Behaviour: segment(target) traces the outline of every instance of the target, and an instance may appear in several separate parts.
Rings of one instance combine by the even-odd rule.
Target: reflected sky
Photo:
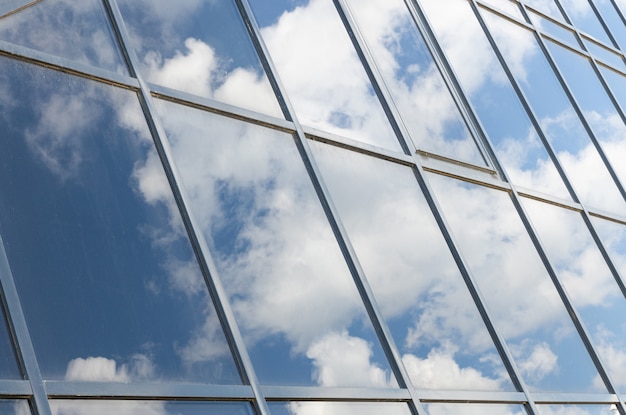
[[[608,25],[610,30],[618,45],[617,47],[624,51],[626,47],[626,26],[610,0],[595,0],[594,4],[598,9],[605,23]]]
[[[31,415],[32,413],[26,400],[11,400],[5,399],[0,401],[0,412],[4,415]]]
[[[420,34],[407,8],[402,0],[350,0],[348,2],[379,68],[383,75],[387,86],[415,145],[418,149],[430,151],[481,165],[485,163],[460,114]]]
[[[540,415],[617,415],[619,412],[615,405],[536,405]]]
[[[420,0],[447,56],[462,86],[467,94],[500,160],[514,184],[563,198],[570,198],[564,185],[528,117],[489,44],[468,3],[463,0]],[[514,42],[507,45],[513,55],[522,57],[526,54],[527,45],[523,42]]]
[[[1,146],[0,175],[5,179],[0,182],[0,229],[40,366],[44,378],[83,381],[194,381],[218,383],[240,382],[219,324],[181,223],[135,94],[90,81],[3,58],[0,62],[0,124],[5,136]],[[211,348],[200,342],[208,331],[214,336]]]
[[[250,3],[261,27],[262,36],[269,49],[274,64],[294,106],[299,119],[303,124],[373,145],[399,151],[400,147],[373,89],[332,2],[328,0],[292,1],[271,2],[263,0],[252,0]]]
[[[257,375],[262,383],[332,386],[365,386],[394,387],[388,367],[349,272],[315,194],[291,135],[277,131],[162,101],[157,101],[192,209],[212,253],[254,364]]]
[[[580,31],[587,33],[596,39],[610,46],[614,46],[590,5],[588,1],[570,0],[559,0],[568,16],[572,20],[572,24]]]
[[[404,403],[353,402],[348,403],[340,402],[304,402],[295,401],[291,402],[273,402],[268,405],[272,415],[411,415],[408,406]]]
[[[50,404],[53,415],[108,415],[113,413],[117,415],[254,415],[254,411],[248,402],[217,402],[169,401],[99,400],[50,400]]]
[[[524,3],[547,15],[552,17],[558,20],[563,21],[563,17],[560,11],[556,5],[553,0],[523,0]]]
[[[125,24],[130,32],[131,40],[139,58],[140,66],[148,81],[201,96],[275,116],[282,117],[279,106],[235,4],[230,0],[211,1],[193,0],[184,0],[173,3],[168,0],[118,0]]]
[[[506,341],[520,371],[531,391],[596,391],[605,390],[596,381],[597,373],[554,287],[507,193],[435,175],[429,174],[429,178],[460,249],[483,295],[486,306],[495,325]]]
[[[0,39],[41,51],[124,74],[128,74],[121,54],[117,46],[104,9],[101,0],[82,0],[78,2],[70,0],[47,0],[38,2],[16,13],[0,19]]]
[[[587,328],[589,333],[619,392],[626,391],[626,325],[623,318],[626,313],[626,301],[607,265],[579,214],[573,211],[560,208],[547,204],[527,199],[522,199],[525,207],[534,225],[555,270]],[[598,377],[594,382],[603,384]]]
[[[425,404],[424,406],[429,415],[454,415],[462,413],[462,414],[475,415],[527,415],[528,413],[523,405],[483,404],[443,404],[433,403],[431,404]]]
[[[410,168],[318,143],[312,142],[313,149],[331,194],[376,297],[402,355],[402,359],[415,387],[427,389],[506,390],[513,389],[495,348],[429,209]]]
[[[518,81],[531,105],[545,135],[555,151],[573,186],[582,202],[598,208],[619,213],[626,212],[626,205],[580,120],[539,46],[533,33],[492,14],[487,12],[483,15],[511,70]],[[616,116],[612,113],[598,120],[597,126],[602,125],[603,130],[611,134],[615,141],[624,141],[620,126],[621,120],[615,120],[615,127],[606,123],[607,117],[614,120]],[[584,104],[594,106],[593,101],[597,100],[598,90],[586,89],[584,99],[592,101]],[[523,44],[523,54],[511,47],[512,44]],[[587,83],[585,75],[594,76],[585,72],[575,83]]]

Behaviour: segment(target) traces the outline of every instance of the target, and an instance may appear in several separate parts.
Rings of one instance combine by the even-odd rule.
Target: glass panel
[[[614,46],[590,5],[588,1],[572,0],[560,0],[567,14],[572,21],[572,23],[578,30],[586,32],[600,41],[610,46]]]
[[[513,183],[525,187],[563,198],[569,198],[568,193],[559,175],[515,93],[467,2],[463,0],[422,0],[421,2],[460,81],[480,119],[494,147],[496,153],[506,169]],[[522,42],[516,42],[506,46],[521,57],[525,55],[528,45]]]
[[[384,77],[386,85],[389,89],[416,147],[420,149],[450,156],[484,166],[485,163],[458,110],[407,8],[402,0],[351,0],[352,10],[365,36],[369,49],[373,54]]]
[[[539,11],[556,19],[563,22],[563,17],[559,9],[553,0],[523,0],[524,3]]]
[[[481,291],[494,324],[507,342],[519,369],[531,391],[605,391],[595,381],[598,374],[582,342],[507,193],[435,175],[429,174],[433,187],[463,255]]]
[[[400,147],[351,42],[332,2],[327,0],[272,1],[252,0],[250,3],[261,27],[262,34],[300,120],[303,124],[373,145],[400,151]]]
[[[3,307],[0,306],[0,379],[22,379],[21,371],[17,363],[15,351],[9,332]],[[0,104],[0,111],[4,107]],[[0,237],[0,243],[1,245],[2,240]],[[4,248],[0,245],[0,249]],[[0,232],[2,229],[0,225]]]
[[[486,12],[484,18],[492,30],[494,37],[532,107],[545,135],[550,142],[580,199],[584,203],[609,211],[626,213],[626,205],[623,199],[591,141],[588,134],[566,95],[535,38],[531,32]],[[523,55],[508,46],[515,43],[526,45]]]
[[[626,165],[623,161],[626,154],[626,125],[614,107],[591,65],[590,61],[582,56],[548,41],[547,45],[585,116],[597,138],[602,144],[604,151],[612,166],[622,183],[626,183]]]
[[[350,274],[325,217],[293,140],[289,134],[159,100],[158,105],[170,138],[174,157],[181,172],[183,184],[199,224],[208,243],[230,299],[260,381],[267,384],[290,384],[330,386],[392,386],[389,369]]]
[[[26,400],[10,400],[4,399],[0,401],[0,412],[4,415],[31,415],[32,413]]]
[[[477,415],[527,415],[528,413],[522,405],[485,404],[443,404],[434,403],[430,404],[425,404],[424,406],[429,415],[456,415],[460,414]]]
[[[598,66],[604,78],[607,82],[610,88],[612,93],[618,102],[620,107],[621,107],[622,111],[626,111],[626,75],[621,74],[602,66]]]
[[[124,61],[115,41],[115,37],[109,24],[107,16],[101,1],[95,0],[70,1],[66,0],[46,0],[36,2],[28,7],[16,13],[0,18],[0,39],[41,51],[124,74],[128,74]]]
[[[376,297],[402,355],[402,359],[415,387],[427,389],[497,390],[514,390],[502,363],[428,206],[410,168],[329,146],[312,142],[313,147],[331,194]]]
[[[524,18],[519,8],[518,4],[512,1],[506,0],[482,0],[482,2],[489,5],[495,9],[506,13],[517,18],[521,21],[524,21]]]
[[[135,94],[131,92],[3,58],[0,62],[1,115],[0,124],[2,131],[0,173],[0,229],[42,373],[44,378],[80,381],[162,381],[240,382],[235,367],[184,230]]]
[[[537,405],[540,415],[617,415],[620,413],[616,405]]]
[[[619,391],[626,391],[626,324],[623,318],[626,313],[626,301],[609,269],[584,223],[581,216],[575,212],[532,200],[523,199],[524,205],[560,279],[587,328],[607,369]],[[599,385],[603,384],[599,377],[593,381]]]
[[[404,403],[357,402],[351,402],[347,403],[341,402],[305,402],[293,401],[291,402],[272,402],[268,404],[272,415],[317,415],[321,414],[328,415],[411,415],[408,406]]]
[[[626,26],[617,12],[611,1],[612,0],[595,0],[594,4],[600,12],[604,21],[609,27],[612,34],[622,51],[626,51]]]
[[[157,401],[153,400],[147,401],[123,400],[49,400],[53,415],[108,415],[112,414],[121,415],[255,415],[250,403],[244,402],[204,402],[182,401]]]
[[[118,0],[120,8],[131,35],[131,39],[139,57],[140,66],[148,81],[193,94],[275,116],[282,117],[280,108],[238,11],[233,1],[204,1],[190,0],[173,3],[165,1],[139,0]]]
[[[537,28],[542,31],[569,45],[569,46],[580,49],[581,45],[575,33],[551,20],[543,17],[529,10],[529,15],[532,21]]]
[[[610,50],[591,41],[585,39],[584,43],[592,56],[601,60],[610,65],[612,65],[618,69],[623,71],[626,70],[626,66],[624,63],[623,57]]]

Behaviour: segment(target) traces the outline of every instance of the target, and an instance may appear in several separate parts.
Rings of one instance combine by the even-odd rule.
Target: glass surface
[[[291,402],[270,402],[268,405],[272,415],[370,415],[410,415],[411,413],[406,403],[357,402],[309,402],[293,401]]]
[[[489,13],[485,13],[484,17],[510,68],[520,85],[538,120],[545,135],[548,139],[578,196],[583,203],[605,210],[621,213],[626,212],[626,205],[596,149],[593,145],[586,130],[541,50],[532,32]],[[515,43],[525,45],[523,55],[508,46]]]
[[[527,199],[522,199],[525,207],[560,280],[583,321],[593,342],[611,377],[618,392],[626,391],[626,323],[623,318],[626,313],[626,301],[607,265],[579,214],[573,211],[560,208],[547,204]],[[603,384],[599,377],[593,381],[599,385]]]
[[[3,58],[0,62],[0,127],[3,132],[0,167],[0,229],[43,377],[76,381],[186,381],[240,383],[238,375],[184,230],[135,93]]]
[[[541,12],[554,18],[558,20],[563,21],[563,16],[559,9],[553,0],[523,0],[524,3]]]
[[[527,415],[528,413],[523,405],[486,404],[445,404],[433,403],[431,404],[424,404],[424,407],[429,415],[456,415],[460,414],[477,415]]]
[[[9,332],[5,316],[4,307],[0,307],[0,379],[18,379],[22,378],[20,369],[17,363],[15,351]],[[0,104],[0,111],[2,108],[2,104]],[[3,249],[1,245],[0,249]]]
[[[318,143],[312,142],[313,149],[334,201],[380,307],[402,356],[403,361],[414,386],[421,389],[497,390],[514,390],[505,369],[420,189],[411,168],[388,162]]]
[[[516,2],[508,0],[482,0],[482,2],[489,5],[495,9],[506,13],[512,16],[517,18],[521,21],[524,21],[524,18],[519,8],[519,6]]]
[[[572,21],[572,24],[580,31],[585,32],[599,41],[604,43],[610,46],[614,46],[590,5],[588,1],[572,0],[560,0],[561,4],[565,10],[566,13]]]
[[[618,105],[621,107],[622,111],[626,111],[626,75],[618,73],[605,67],[600,65],[599,68],[602,75],[608,84],[612,94],[618,102]]]
[[[4,415],[31,415],[32,412],[27,401],[25,400],[18,400],[2,399],[0,402],[0,412]]]
[[[617,415],[620,413],[616,405],[536,405],[540,415]]]
[[[529,10],[529,16],[536,27],[540,30],[550,35],[568,45],[575,48],[581,48],[581,45],[575,33],[569,29],[555,22]]]
[[[626,26],[613,5],[611,0],[595,0],[594,3],[598,9],[604,21],[607,25],[613,36],[618,44],[618,46],[622,51],[626,50]]]
[[[158,100],[158,106],[171,142],[172,151],[195,216],[211,251],[261,383],[333,386],[372,386],[389,387],[395,385],[358,293],[310,181],[291,135],[259,126]]]
[[[108,21],[102,2],[98,0],[83,0],[79,1],[63,0],[46,0],[34,2],[26,8],[16,13],[0,17],[0,39],[44,52],[128,75],[124,61],[115,41],[115,37]]]
[[[592,56],[603,61],[607,64],[611,65],[618,69],[623,71],[626,70],[626,66],[622,56],[590,40],[584,39],[584,43],[587,49]]]
[[[560,70],[598,140],[599,140],[610,163],[623,184],[626,183],[626,165],[623,161],[626,154],[626,125],[616,110],[595,72],[590,61],[586,58],[547,40],[547,45]]]
[[[409,12],[402,0],[350,0],[351,9],[365,37],[369,49],[372,53],[389,89],[416,148],[467,161],[484,166],[485,162],[481,155],[462,118]]]
[[[248,402],[204,402],[182,401],[158,401],[152,400],[148,401],[122,400],[80,400],[50,400],[50,404],[53,415],[108,415],[112,414],[121,415],[252,415],[256,414]]]
[[[555,391],[566,392],[605,391],[596,381],[597,372],[564,306],[507,193],[435,175],[429,174],[429,178],[460,249],[477,284],[483,295],[486,307],[496,327],[504,338],[530,391]]]
[[[282,117],[280,108],[235,4],[232,0],[209,1],[187,0],[175,2],[144,0],[119,0],[120,9],[131,36],[131,40],[139,58],[141,70],[148,81],[178,90],[275,116]]]
[[[399,144],[334,6],[332,1],[326,0],[269,1],[263,0],[249,1],[260,26],[263,38],[269,49],[271,57],[288,92],[299,119],[303,124],[369,144],[397,151],[401,150]]]
[[[470,100],[492,144],[497,155],[514,184],[556,196],[569,199],[568,193],[555,167],[545,149],[496,57],[467,1],[463,0],[422,0],[421,3],[459,80]],[[507,45],[513,53],[523,58],[529,45],[524,42],[514,42]]]

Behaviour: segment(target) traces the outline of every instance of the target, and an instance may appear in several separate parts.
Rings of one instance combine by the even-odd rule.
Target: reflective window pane
[[[541,12],[554,18],[558,20],[563,21],[563,16],[559,9],[553,0],[523,0],[524,3]]]
[[[523,405],[483,404],[445,404],[433,403],[431,404],[425,404],[424,406],[429,415],[455,415],[459,414],[478,415],[527,415],[528,413]]]
[[[596,39],[610,46],[614,46],[605,31],[588,1],[570,0],[560,0],[561,3],[570,19],[572,20],[572,24],[579,30],[588,33]]]
[[[2,399],[0,402],[0,412],[4,415],[31,415],[32,412],[26,400],[16,400]]]
[[[481,121],[497,155],[514,184],[563,198],[569,198],[568,193],[554,165],[549,157],[532,124],[497,59],[468,3],[464,0],[422,0],[421,2],[460,81]],[[527,45],[523,42],[515,42],[507,45],[519,56],[525,56]]]
[[[537,405],[540,415],[616,415],[620,413],[616,405]]]
[[[626,50],[626,26],[618,13],[611,0],[595,0],[594,4],[595,4],[601,14],[604,21],[607,25],[618,44],[618,46],[622,51]]]
[[[505,339],[521,373],[531,391],[600,391],[604,388],[596,382],[597,372],[558,294],[507,193],[435,175],[429,174],[433,187],[461,251],[483,295],[486,306],[495,325]]]
[[[147,401],[123,400],[80,400],[51,400],[50,404],[53,415],[108,415],[112,414],[121,415],[255,415],[250,403],[244,402],[204,402],[182,401],[159,401],[153,400]]]
[[[234,2],[230,0],[210,1],[185,0],[175,3],[147,0],[118,0],[121,10],[140,61],[140,66],[148,81],[193,94],[275,116],[282,117],[277,101]]]
[[[4,310],[0,306],[0,379],[18,379],[22,378],[21,371],[18,366],[14,347],[11,340],[5,318]],[[2,229],[0,224],[0,231]],[[0,104],[0,110],[2,107]]]
[[[592,238],[579,213],[528,199],[523,199],[524,205],[550,258],[555,270],[584,323],[619,392],[626,391],[626,328],[626,324],[622,316],[626,315],[626,300]],[[602,381],[598,378],[593,381],[601,385]]]
[[[446,86],[407,8],[402,0],[350,0],[352,10],[381,71],[395,103],[401,113],[404,125],[408,128],[410,135],[418,149],[434,152],[482,165],[485,163]]]
[[[303,124],[373,145],[400,151],[399,144],[340,19],[332,1],[322,0],[275,2],[252,0],[250,3],[261,26],[262,35],[299,118]]]
[[[229,297],[260,381],[267,384],[287,384],[331,386],[371,386],[390,387],[395,385],[354,283],[327,222],[291,135],[263,127],[165,102],[158,101],[172,148],[191,206],[209,246]]]
[[[626,213],[626,205],[581,121],[539,46],[533,33],[507,21],[489,13],[483,15],[511,70],[518,80],[539,122],[544,133],[554,150],[578,196],[583,203],[609,211]],[[511,48],[511,44],[524,44],[524,54],[517,49]]]
[[[506,13],[517,18],[521,21],[525,21],[524,20],[523,16],[519,8],[519,6],[515,1],[507,0],[483,0],[483,2],[489,5],[495,9]]]
[[[277,402],[269,403],[270,411],[272,415],[317,415],[321,414],[328,415],[411,415],[408,406],[404,403],[355,402],[311,402],[293,401],[291,402]]]
[[[376,297],[402,355],[402,359],[414,386],[421,389],[497,390],[514,390],[502,363],[428,206],[410,168],[329,146],[312,142],[313,147],[331,194]]]
[[[580,48],[581,44],[576,35],[573,31],[551,20],[529,10],[529,15],[533,23],[539,30],[547,33],[560,41],[565,43],[574,48]]]
[[[29,6],[14,13],[5,12],[4,17],[0,17],[0,39],[41,51],[124,74],[128,74],[123,58],[118,48],[104,8],[100,0],[83,0],[79,1],[59,0],[32,1]]]
[[[62,379],[74,381],[186,381],[240,383],[239,378],[193,254],[135,93],[3,58],[0,63],[1,116],[0,207],[0,230],[43,376],[47,379]]]

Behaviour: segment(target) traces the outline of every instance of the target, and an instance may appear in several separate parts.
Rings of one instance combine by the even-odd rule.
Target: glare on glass
[[[235,3],[231,0],[209,1],[186,0],[176,2],[144,0],[118,0],[120,8],[138,58],[141,71],[148,81],[181,91],[275,116],[282,117],[278,103]]]
[[[252,0],[250,3],[261,28],[262,37],[267,45],[273,62],[294,106],[299,120],[304,125],[384,148],[400,151],[400,146],[362,65],[353,47],[332,1],[322,0],[275,2]]]
[[[7,2],[15,6],[22,6],[29,3],[28,7],[11,10],[0,10],[0,40],[6,41],[50,54],[74,60],[123,74],[128,74],[124,61],[116,43],[115,38],[104,8],[102,2],[98,0],[83,0],[79,1],[61,0],[45,0],[47,1]]]
[[[313,188],[291,135],[286,133],[163,101],[157,101],[190,206],[211,252],[261,383],[331,386],[395,387],[395,383],[357,291]]]
[[[486,307],[496,328],[504,338],[522,376],[531,391],[589,392],[605,390],[602,384],[597,382],[598,374],[557,292],[555,287],[507,193],[432,174],[428,174],[438,200],[472,274],[484,298]]]
[[[181,381],[219,383],[240,383],[239,377],[181,220],[136,95],[132,92],[4,58],[0,61],[0,127],[3,132],[0,153],[0,226],[8,258],[43,378],[69,381],[148,382]]]
[[[464,0],[421,0],[424,9],[457,76],[480,120],[494,148],[495,152],[513,184],[525,187],[555,196],[569,199],[569,195],[553,163],[516,94],[468,3]],[[508,46],[515,50],[522,46],[515,43]]]
[[[420,190],[411,168],[395,164],[322,144],[312,142],[313,149],[331,194],[379,305],[389,325],[414,387],[424,389],[491,390],[514,390],[511,382],[438,227]]]
[[[415,145],[418,149],[441,154],[485,166],[485,161],[462,118],[456,105],[406,6],[402,0],[374,0],[360,1],[350,0],[351,9],[384,78],[387,86]]]

